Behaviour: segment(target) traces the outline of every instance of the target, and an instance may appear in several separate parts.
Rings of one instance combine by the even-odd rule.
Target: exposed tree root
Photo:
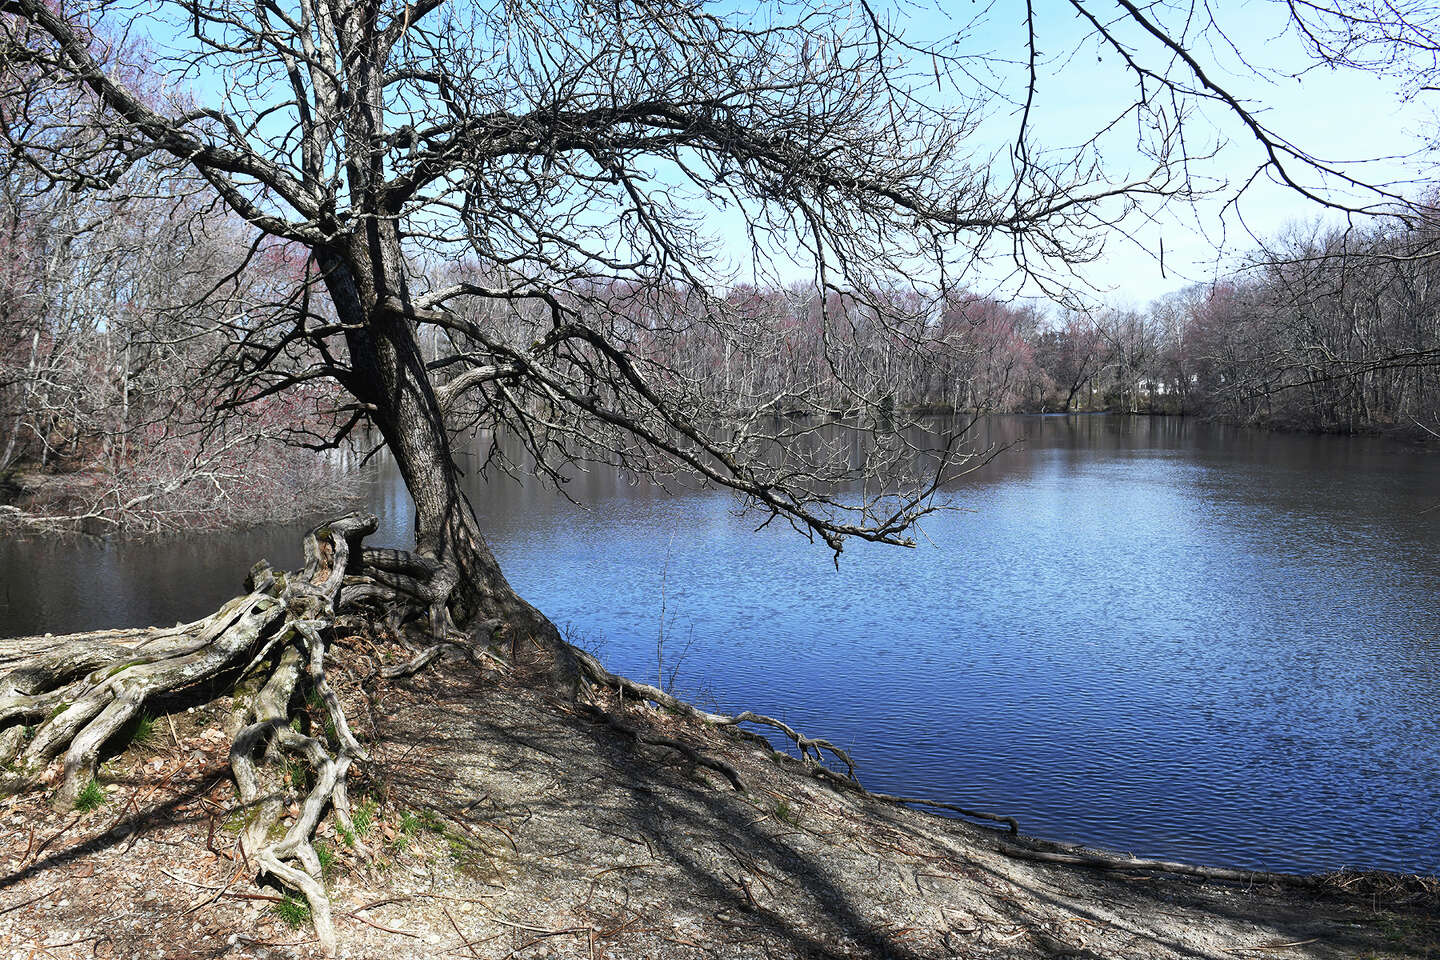
[[[611,673],[590,654],[572,648],[572,654],[584,678],[594,683],[614,690],[622,695],[636,700],[653,702],[666,709],[715,727],[736,727],[747,722],[771,727],[784,733],[796,746],[804,759],[813,758],[816,763],[823,763],[822,751],[827,752],[846,766],[848,779],[859,786],[855,776],[855,765],[847,753],[826,740],[806,737],[783,722],[770,717],[747,711],[735,716],[713,713],[702,710],[654,686],[636,681]]]
[[[351,762],[365,757],[325,672],[328,638],[339,610],[379,602],[385,615],[398,623],[420,610],[441,638],[395,674],[421,669],[449,646],[477,656],[448,618],[434,563],[394,551],[361,551],[361,540],[379,525],[374,515],[351,514],[317,528],[305,538],[305,567],[297,573],[277,573],[262,561],[251,571],[248,594],[230,601],[215,614],[195,623],[141,635],[115,631],[51,645],[38,653],[18,647],[0,649],[0,788],[13,793],[33,786],[57,757],[64,757],[55,804],[68,808],[94,777],[102,750],[143,713],[157,713],[233,691],[242,704],[242,725],[231,746],[230,761],[247,820],[241,835],[242,849],[264,876],[306,897],[322,948],[331,956],[338,948],[313,837],[320,820],[332,810],[342,832],[356,837],[345,784]],[[302,694],[322,706],[329,720],[323,740],[291,726],[292,708]],[[308,785],[298,816],[279,838],[273,836],[286,805],[285,774]]]
[[[385,679],[396,679],[411,676],[421,671],[448,652],[458,653],[474,664],[480,665],[482,660],[507,671],[511,665],[488,649],[452,640],[444,640],[429,645],[420,651],[410,660],[404,663],[381,668],[377,675]],[[500,621],[487,621],[484,632],[499,628]]]
[[[1341,874],[1294,874],[1244,870],[1107,854],[1078,846],[1047,841],[1022,841],[1002,842],[991,847],[997,852],[1014,859],[1127,873],[1156,873],[1194,878],[1199,880],[1252,885],[1271,885],[1307,889],[1330,887],[1342,888]]]
[[[946,810],[957,813],[969,818],[1006,824],[1011,835],[1018,835],[1019,829],[1018,821],[1013,817],[969,809],[952,803],[923,798],[901,796],[879,793],[868,793],[871,797],[889,802],[913,806],[926,807]]]
[[[641,743],[667,748],[683,755],[693,764],[715,770],[725,776],[735,790],[743,792],[746,788],[737,771],[730,765],[722,761],[705,757],[691,747],[674,739],[658,737],[644,733],[620,720],[616,716],[597,707],[585,705],[582,708],[586,714],[606,724],[618,732]]]
[[[574,649],[573,654],[583,676],[591,682],[614,690],[624,697],[656,703],[662,707],[714,727],[740,728],[740,724],[751,723],[777,729],[796,745],[803,760],[812,763],[811,774],[840,788],[859,792],[872,798],[901,804],[943,809],[975,819],[1006,824],[1011,834],[1018,834],[1018,822],[1015,818],[970,809],[951,803],[927,799],[869,792],[858,781],[855,765],[849,754],[825,739],[807,737],[782,721],[749,711],[732,716],[704,711],[652,685],[636,682],[609,672],[594,656]],[[691,755],[693,751],[669,741],[643,740],[636,731],[616,726],[622,731],[643,741],[671,747]],[[839,774],[824,765],[824,752],[845,765],[845,774]],[[737,789],[742,789],[732,776]]]

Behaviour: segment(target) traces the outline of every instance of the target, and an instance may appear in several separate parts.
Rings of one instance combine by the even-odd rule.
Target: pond
[[[1379,440],[1266,433],[1170,418],[993,417],[980,443],[1022,441],[953,490],[958,509],[928,518],[915,550],[850,543],[836,569],[828,550],[773,526],[757,533],[724,492],[697,490],[672,495],[597,472],[570,484],[579,508],[538,484],[477,480],[472,498],[513,585],[576,638],[597,648],[611,669],[654,682],[662,629],[665,679],[682,695],[730,711],[755,708],[851,749],[870,788],[932,797],[1018,817],[1024,832],[1157,857],[1270,869],[1382,868],[1440,873],[1440,457],[1433,451]],[[204,615],[235,592],[255,558],[297,564],[298,532],[267,530],[154,544],[51,542],[0,543],[0,635],[172,622]],[[371,498],[384,526],[373,542],[403,545],[411,509],[394,473],[382,467]]]

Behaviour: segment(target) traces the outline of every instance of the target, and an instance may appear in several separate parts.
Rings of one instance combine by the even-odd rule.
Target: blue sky
[[[1253,111],[1268,128],[1314,156],[1362,180],[1378,183],[1410,182],[1400,192],[1413,196],[1424,193],[1430,160],[1421,150],[1436,124],[1428,94],[1406,99],[1403,78],[1316,67],[1288,25],[1284,5],[1275,0],[1221,1],[1214,12],[1220,32],[1192,34],[1189,47],[1209,76]],[[1257,247],[1286,233],[1344,226],[1345,215],[1325,209],[1264,173],[1244,187],[1264,161],[1260,145],[1236,117],[1215,103],[1196,104],[1184,124],[1196,154],[1215,153],[1191,166],[1213,193],[1195,204],[1172,203],[1149,217],[1133,216],[1107,235],[1103,257],[1077,269],[1090,301],[1130,307],[1235,270]],[[1084,142],[1133,101],[1137,82],[1116,53],[1085,40],[1091,29],[1065,0],[1035,0],[1040,82],[1030,121],[1041,143],[1064,156],[1073,144]],[[1001,98],[978,134],[977,156],[1003,150],[1013,141],[1020,105],[1002,99],[1024,97],[1025,5],[1021,3],[924,0],[874,0],[909,41],[924,45],[957,38],[956,50],[992,58]],[[1107,134],[1102,144],[1106,166],[1117,178],[1141,166],[1134,121]],[[1018,286],[1002,260],[968,278],[974,288],[1003,295],[1035,293],[1035,286]],[[1167,59],[1154,41],[1122,26],[1118,31],[1150,68],[1162,68]],[[748,255],[738,217],[723,212],[711,221],[723,233],[741,266]],[[794,263],[773,270],[783,279],[805,280],[809,268]],[[1105,0],[1087,4],[1099,16],[1119,17],[1122,9]],[[1174,29],[1174,12],[1147,5],[1146,14]],[[1329,194],[1336,199],[1369,203],[1377,198],[1350,190]],[[1298,164],[1291,167],[1309,187],[1322,183]],[[726,2],[719,7],[743,18],[747,4]],[[849,5],[858,25],[865,25],[863,7],[855,0]]]
[[[1286,32],[1284,5],[1266,0],[1217,3],[1215,18],[1239,54],[1217,41],[1192,47],[1212,78],[1259,112],[1267,126],[1326,161],[1358,161],[1416,153],[1433,129],[1433,113],[1424,95],[1408,102],[1402,98],[1403,79],[1321,68],[1296,79],[1290,76],[1311,63],[1294,35]],[[1194,282],[1205,282],[1256,246],[1248,232],[1267,240],[1292,227],[1344,222],[1287,188],[1263,177],[1227,212],[1221,199],[1168,210],[1154,224],[1135,230],[1133,237],[1111,237],[1104,258],[1086,268],[1087,279],[1108,292],[1104,298],[1116,304],[1141,303]],[[1135,84],[1116,54],[1086,44],[1061,64],[1056,55],[1075,49],[1087,29],[1070,4],[1056,0],[1036,0],[1037,48],[1050,58],[1032,116],[1044,139],[1058,145],[1088,136],[1098,118],[1120,108],[1134,94]],[[1198,172],[1233,186],[1245,182],[1261,161],[1260,147],[1234,117],[1207,103],[1186,121],[1191,130],[1220,148],[1215,158],[1196,165]],[[975,48],[1018,57],[1024,55],[1024,4],[1000,2],[990,8],[987,23],[968,40]],[[928,41],[957,26],[938,4],[893,5],[906,22],[907,36]],[[1426,176],[1418,160],[1362,162],[1346,170],[1379,181],[1412,180]],[[1135,143],[1134,126],[1109,138],[1107,157],[1123,167]],[[1136,44],[1158,64],[1154,45]],[[1166,18],[1165,11],[1146,8],[1155,17]],[[1163,239],[1164,272],[1157,257]],[[960,3],[952,7],[976,9],[977,4]],[[1262,72],[1245,67],[1241,55]],[[1092,3],[1099,14],[1108,4]]]
[[[1290,76],[1307,63],[1298,42],[1285,31],[1284,6],[1274,0],[1233,0],[1215,11],[1225,34],[1239,49],[1231,50],[1215,36],[1197,38],[1192,48],[1215,79],[1260,112],[1269,126],[1311,152],[1332,162],[1414,153],[1434,127],[1427,96],[1403,100],[1401,79],[1319,69],[1297,81]],[[1152,220],[1132,216],[1107,237],[1104,256],[1082,269],[1083,280],[1097,289],[1096,297],[1116,305],[1139,304],[1192,283],[1209,281],[1257,245],[1252,236],[1269,239],[1294,225],[1342,222],[1291,191],[1262,178],[1226,210],[1233,188],[1253,174],[1260,160],[1259,147],[1233,116],[1208,103],[1188,117],[1186,131],[1200,150],[1215,146],[1219,154],[1196,165],[1194,171],[1217,189],[1216,198],[1193,205],[1172,204]],[[1133,99],[1135,82],[1115,54],[1081,42],[1088,29],[1065,0],[1035,0],[1041,81],[1031,121],[1043,145],[1059,151],[1086,138]],[[991,57],[1002,97],[977,135],[976,156],[1002,151],[1013,138],[1018,107],[1002,99],[1023,97],[1024,3],[911,0],[876,0],[874,8],[889,12],[908,40],[924,44],[959,35],[956,50]],[[1102,142],[1106,165],[1118,176],[1139,163],[1134,122],[1113,131]],[[1379,181],[1424,177],[1414,162],[1381,161],[1357,166],[1354,171]],[[736,217],[718,214],[707,221],[741,266],[748,255]],[[1151,65],[1163,64],[1159,49],[1132,31],[1121,31]],[[755,7],[727,0],[715,8],[736,19],[750,16]],[[865,14],[858,0],[833,5],[864,29]],[[194,89],[203,97],[219,92],[217,78],[194,77]],[[982,290],[1003,275],[999,266],[972,279]],[[1119,15],[1111,0],[1090,0],[1096,15]],[[800,280],[804,268],[781,264],[775,273]],[[1145,7],[1152,16],[1173,21],[1173,11]],[[1259,74],[1240,62],[1241,55],[1260,68]]]

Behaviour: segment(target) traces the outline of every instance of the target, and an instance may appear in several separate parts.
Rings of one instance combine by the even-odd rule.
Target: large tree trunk
[[[327,285],[340,319],[350,326],[347,339],[353,371],[345,387],[367,407],[400,471],[415,506],[416,550],[408,556],[387,551],[367,551],[366,562],[389,573],[386,586],[411,593],[426,604],[436,638],[456,629],[464,633],[499,624],[511,632],[512,641],[526,637],[551,647],[560,634],[547,618],[519,596],[508,583],[481,532],[462,487],[443,413],[428,377],[417,341],[417,323],[403,310],[408,294],[387,295],[378,269],[357,268],[354,258],[322,257]],[[403,271],[392,262],[387,275],[403,277]]]

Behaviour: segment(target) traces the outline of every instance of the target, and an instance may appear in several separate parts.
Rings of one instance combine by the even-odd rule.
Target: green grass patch
[[[495,857],[481,844],[474,840],[456,832],[448,832],[443,835],[449,856],[460,872],[472,876],[490,876],[496,873]]]
[[[157,719],[147,712],[141,714],[137,720],[131,739],[131,744],[137,746],[145,746],[152,745],[156,740],[158,736]]]
[[[315,842],[313,846],[321,868],[322,876],[329,878],[337,863],[337,856],[335,851],[329,844],[322,842]]]
[[[777,805],[775,813],[778,819],[787,823],[795,824],[795,815],[790,806],[789,802],[782,798]]]
[[[401,814],[397,823],[395,835],[389,842],[390,848],[396,852],[401,852],[408,848],[415,835],[419,833],[422,828],[421,820],[412,812],[406,811]]]
[[[311,918],[311,911],[309,905],[304,899],[294,895],[286,895],[283,899],[272,904],[271,909],[283,922],[292,927],[298,928],[309,922]]]
[[[282,775],[284,779],[293,789],[303,792],[308,791],[310,775],[310,767],[305,763],[297,759],[287,758],[282,761]]]
[[[375,803],[368,799],[352,812],[351,818],[357,834],[362,837],[367,836],[373,825],[375,810]]]
[[[93,777],[76,797],[75,808],[82,813],[96,810],[106,802],[106,794],[98,782]]]

